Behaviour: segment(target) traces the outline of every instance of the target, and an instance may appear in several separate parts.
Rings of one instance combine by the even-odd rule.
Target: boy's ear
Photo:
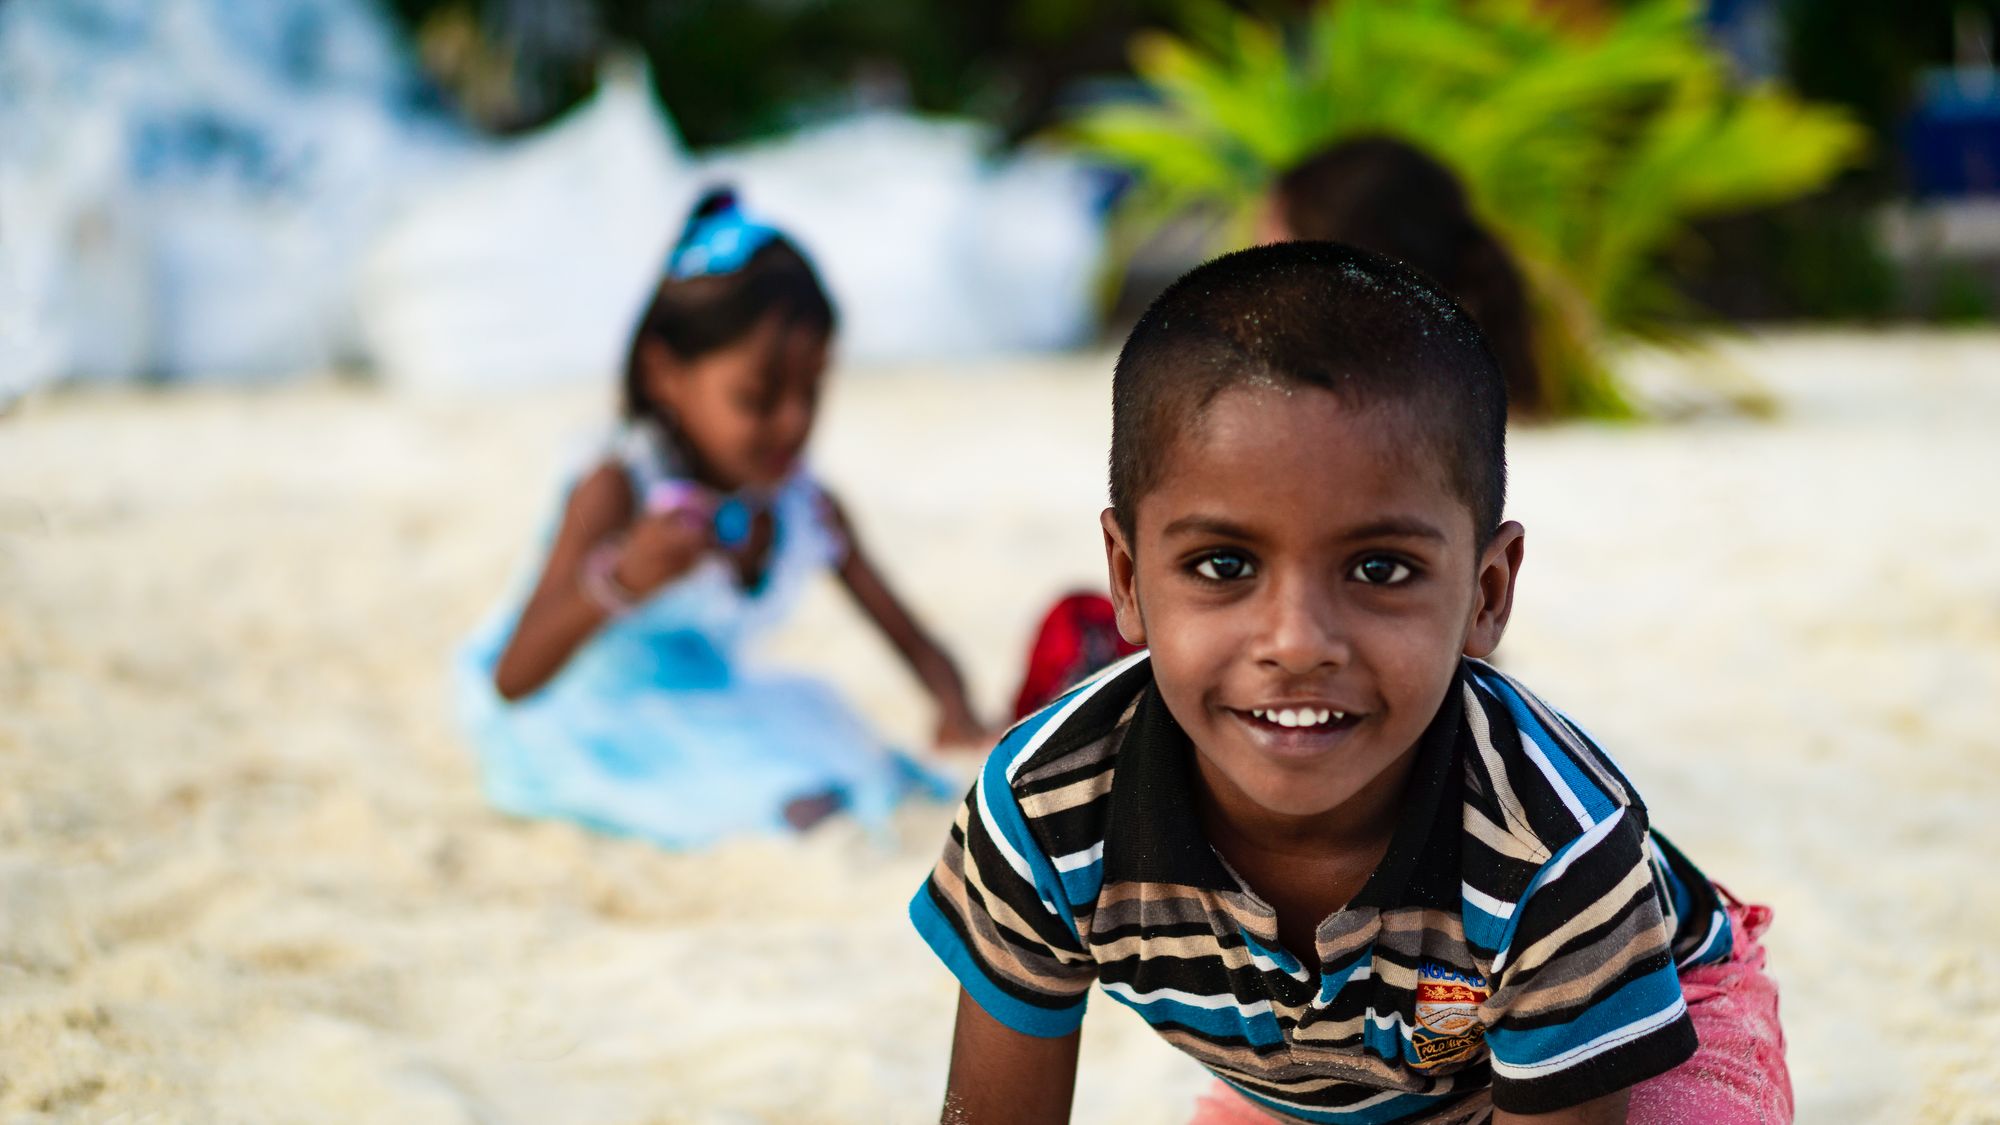
[[[1476,595],[1475,612],[1469,625],[1463,651],[1466,656],[1484,658],[1497,649],[1510,615],[1516,582],[1524,556],[1525,530],[1517,521],[1507,521],[1500,526],[1479,561],[1476,577]]]
[[[1104,537],[1111,598],[1114,606],[1119,633],[1129,643],[1143,648],[1146,644],[1144,627],[1137,600],[1134,556],[1112,508],[1105,508],[1101,514],[1100,522]]]

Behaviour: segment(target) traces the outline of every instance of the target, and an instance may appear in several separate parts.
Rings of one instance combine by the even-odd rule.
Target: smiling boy
[[[1523,528],[1502,520],[1506,404],[1502,378],[1474,325],[1447,297],[1403,267],[1332,243],[1288,243],[1229,254],[1186,275],[1149,307],[1119,356],[1114,382],[1110,505],[1101,519],[1120,632],[1146,647],[1013,728],[991,755],[911,916],[962,986],[944,1119],[968,1123],[1067,1121],[1085,996],[1092,980],[1222,1079],[1197,1112],[1203,1121],[1412,1122],[1786,1121],[1791,1113],[1775,999],[1756,941],[1769,912],[1735,905],[1649,826],[1645,807],[1608,757],[1570,720],[1482,661],[1501,641],[1523,556]]]

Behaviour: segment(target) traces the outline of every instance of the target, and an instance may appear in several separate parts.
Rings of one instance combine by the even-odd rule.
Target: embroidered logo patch
[[[1429,961],[1419,966],[1415,1013],[1417,1025],[1411,1036],[1416,1058],[1411,1065],[1417,1068],[1427,1068],[1466,1058],[1476,1052],[1483,1042],[1483,1027],[1478,1018],[1478,1007],[1491,995],[1484,977],[1466,974]]]

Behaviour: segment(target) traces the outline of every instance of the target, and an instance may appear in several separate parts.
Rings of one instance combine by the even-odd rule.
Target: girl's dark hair
[[[1449,293],[1477,321],[1506,378],[1511,407],[1530,416],[1545,409],[1532,343],[1525,287],[1507,249],[1474,219],[1459,181],[1445,166],[1403,141],[1379,136],[1350,139],[1313,155],[1280,177],[1273,190],[1280,215],[1293,238],[1341,242],[1401,261],[1425,275]]]
[[[786,324],[807,327],[829,336],[837,329],[836,313],[810,262],[795,244],[781,234],[760,247],[739,269],[685,278],[663,277],[638,323],[626,359],[622,391],[622,409],[627,418],[651,417],[655,412],[644,392],[642,344],[648,340],[659,342],[681,360],[692,360],[737,342],[774,311]],[[690,213],[682,234],[699,221],[735,206],[735,193],[726,187],[707,190]]]

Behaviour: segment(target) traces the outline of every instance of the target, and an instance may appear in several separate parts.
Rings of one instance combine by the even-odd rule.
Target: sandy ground
[[[890,842],[836,824],[802,841],[762,839],[691,857],[489,813],[450,722],[443,677],[446,650],[494,598],[534,531],[564,451],[603,403],[595,389],[476,401],[413,399],[329,381],[264,391],[113,392],[41,397],[0,422],[0,1121],[934,1121],[954,988],[902,919],[951,815],[944,805],[910,809]],[[1530,527],[1529,562],[1506,660],[1612,746],[1649,796],[1656,820],[1714,875],[1778,911],[1772,938],[1804,1122],[2000,1122],[2000,600],[2000,336],[1813,336],[1738,340],[1705,361],[1755,373],[1784,403],[1775,423],[1716,418],[1648,428],[1568,426],[1516,436],[1514,513]],[[841,377],[823,423],[817,457],[887,568],[967,664],[981,698],[998,712],[1038,608],[1065,586],[1096,581],[1107,364],[1096,356],[1053,364]],[[1204,1080],[1125,1011],[1100,998],[1087,1025],[1077,1121],[1173,1122]],[[818,591],[774,654],[833,675],[890,731],[913,740],[927,727],[921,697],[831,590]],[[1634,360],[1654,376],[1678,360]]]

